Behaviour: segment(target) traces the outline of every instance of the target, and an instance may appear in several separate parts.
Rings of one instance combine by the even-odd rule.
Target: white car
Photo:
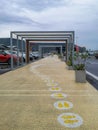
[[[31,53],[34,58],[34,59],[38,59],[39,57],[39,53],[40,52],[36,51]]]
[[[31,61],[35,59],[34,58],[32,54],[30,52],[29,57],[29,58]],[[26,60],[26,53],[23,52],[23,59],[25,63]]]
[[[25,63],[26,59],[26,54],[27,53],[23,52],[23,60]],[[32,60],[34,59],[31,53],[29,55],[29,59]],[[17,56],[17,51],[12,51],[12,55],[13,54]],[[20,52],[18,52],[19,57],[22,59],[22,53]],[[11,51],[7,51],[10,53],[11,55]]]

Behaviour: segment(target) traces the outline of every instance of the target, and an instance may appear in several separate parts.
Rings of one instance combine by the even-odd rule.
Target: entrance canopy
[[[17,43],[18,45],[18,40],[20,39],[22,40],[21,45],[22,43],[22,52],[23,50],[23,45],[25,42],[26,46],[26,59],[28,60],[26,60],[28,64],[29,54],[29,44],[30,42],[39,43],[46,43],[44,44],[51,43],[49,44],[54,43],[65,43],[66,45],[66,60],[68,60],[68,51],[70,50],[69,48],[71,47],[73,51],[74,49],[74,31],[12,31],[10,34],[10,39],[11,51],[13,51],[12,48],[13,42],[13,38],[16,38],[17,39]],[[13,62],[11,59],[12,63],[11,61],[11,65],[13,68]]]
[[[13,31],[12,30],[11,35],[13,34],[26,40],[30,40],[28,41],[32,40],[30,41],[34,40],[36,41],[40,41],[44,40],[42,41],[49,40],[50,41],[51,40],[55,40],[53,41],[57,40],[55,41],[59,40],[63,41],[67,39],[65,38],[71,39],[69,40],[73,40],[74,35],[74,31]]]

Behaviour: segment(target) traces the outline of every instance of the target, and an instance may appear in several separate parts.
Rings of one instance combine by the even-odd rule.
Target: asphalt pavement
[[[98,90],[98,59],[92,58],[91,58],[87,60],[86,65],[87,81],[91,84]]]
[[[98,76],[98,60],[96,59],[88,59],[87,63],[86,64],[86,70],[95,75]]]

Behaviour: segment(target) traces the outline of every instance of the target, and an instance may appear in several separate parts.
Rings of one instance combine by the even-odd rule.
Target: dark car
[[[95,54],[96,59],[98,59],[98,53]]]
[[[2,50],[0,50],[0,63],[8,63],[10,66],[11,62],[11,54],[9,52]],[[13,55],[12,54],[13,59],[13,63],[16,64],[17,62],[17,56]]]

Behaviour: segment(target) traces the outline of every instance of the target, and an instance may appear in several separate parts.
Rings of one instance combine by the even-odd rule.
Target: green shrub
[[[72,61],[70,59],[68,62],[67,60],[67,65],[70,66],[72,66]]]
[[[77,70],[85,70],[85,64],[76,64],[75,66],[74,64],[74,69]]]

